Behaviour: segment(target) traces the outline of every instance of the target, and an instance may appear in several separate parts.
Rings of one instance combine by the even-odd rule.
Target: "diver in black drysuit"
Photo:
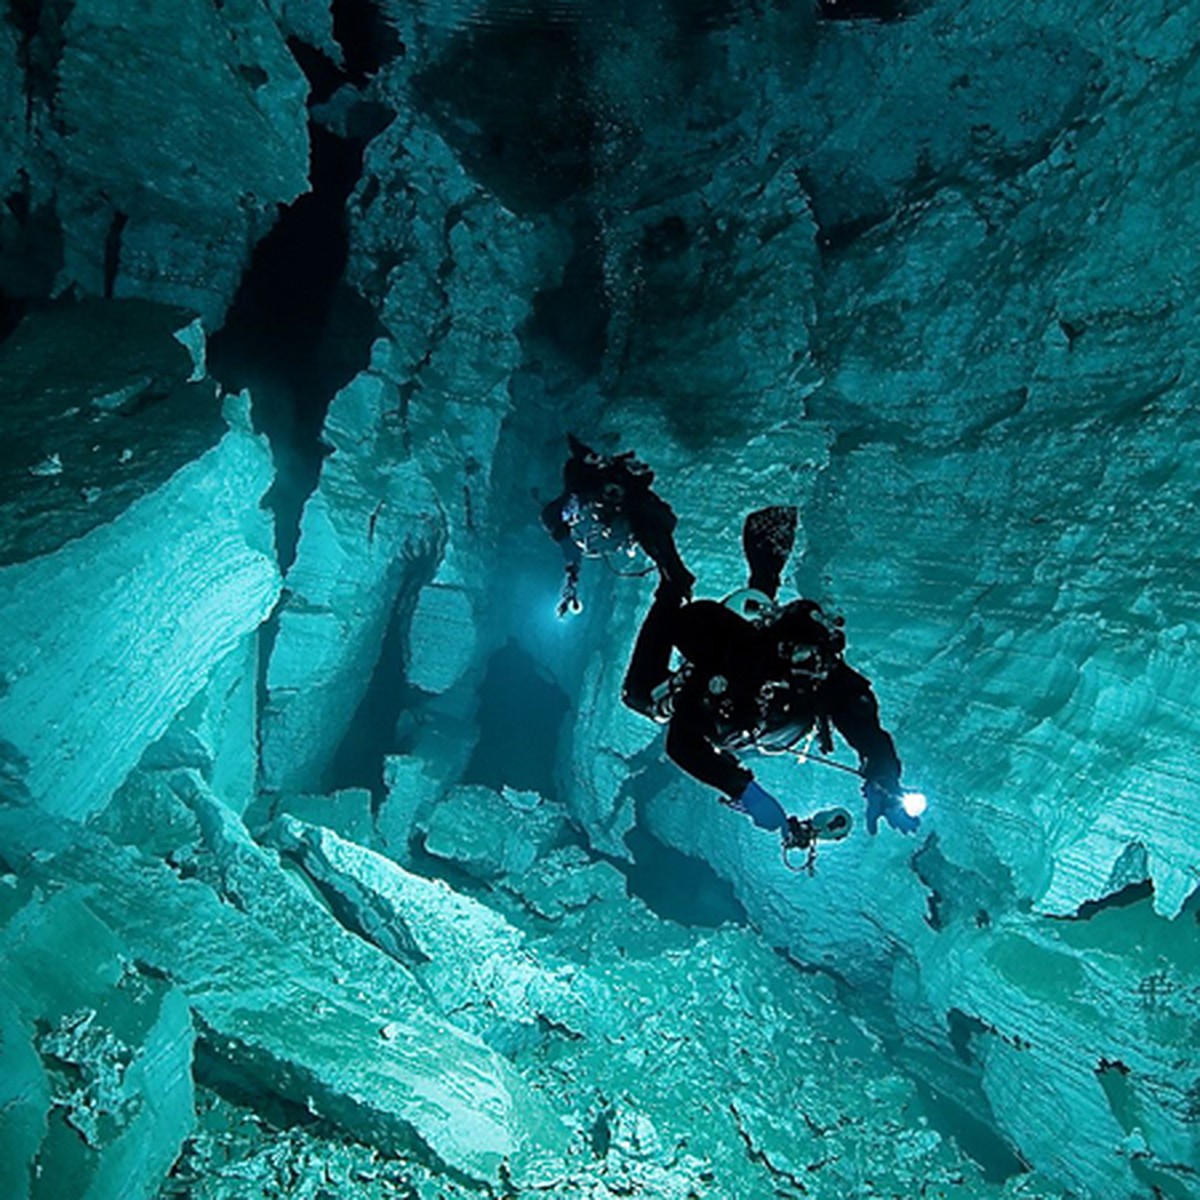
[[[791,746],[815,728],[822,753],[832,752],[832,725],[859,755],[869,832],[875,834],[880,816],[901,832],[914,832],[919,822],[900,806],[900,763],[891,737],[880,725],[877,702],[867,679],[843,662],[844,634],[814,601],[798,600],[779,608],[773,602],[795,527],[795,509],[775,508],[752,514],[743,533],[751,580],[760,596],[747,596],[748,618],[712,599],[690,602],[664,579],[641,628],[624,682],[623,701],[636,711],[667,721],[666,752],[687,773],[722,792],[726,803],[748,814],[758,826],[782,833],[785,848],[796,844],[798,818],[787,816],[778,801],[761,787],[732,751],[742,749]],[[683,665],[672,672],[670,665],[673,650],[683,658]]]
[[[661,578],[681,594],[689,596],[695,579],[680,557],[673,536],[677,520],[674,510],[652,490],[654,474],[629,451],[612,457],[597,454],[572,435],[566,435],[571,453],[563,468],[563,492],[543,507],[541,521],[551,536],[562,548],[566,570],[562,595],[556,610],[559,616],[579,611],[578,579],[588,531],[599,532],[604,544],[614,547],[631,539],[640,545],[659,570]]]

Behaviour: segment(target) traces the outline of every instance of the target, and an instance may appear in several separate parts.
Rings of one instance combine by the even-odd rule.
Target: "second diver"
[[[563,468],[563,491],[542,508],[541,522],[563,551],[565,577],[557,611],[559,618],[582,609],[578,591],[581,562],[585,556],[600,557],[614,553],[633,552],[639,545],[658,568],[662,579],[680,594],[689,596],[695,579],[680,557],[673,536],[677,519],[672,507],[652,490],[654,473],[631,452],[608,456],[597,453],[568,433],[570,454]]]

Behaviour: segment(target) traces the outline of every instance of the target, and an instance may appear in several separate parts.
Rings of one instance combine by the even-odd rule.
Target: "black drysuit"
[[[625,682],[624,697],[629,706],[645,713],[651,709],[650,694],[669,677],[671,652],[677,649],[686,663],[677,676],[666,739],[667,754],[682,769],[732,798],[740,796],[754,775],[730,751],[760,743],[791,744],[816,727],[825,739],[829,722],[859,755],[865,779],[895,791],[902,771],[892,739],[880,725],[877,702],[867,679],[836,657],[824,679],[803,675],[781,650],[779,627],[754,625],[720,603],[708,599],[685,604],[677,593],[661,587],[639,634]]]
[[[571,541],[572,528],[565,515],[573,499],[580,510],[588,510],[602,525],[616,529],[626,528],[658,568],[663,578],[682,591],[690,591],[694,578],[681,559],[673,538],[677,518],[671,507],[652,490],[653,474],[629,453],[608,457],[596,454],[571,437],[571,454],[563,468],[563,492],[542,508],[541,521],[553,539],[562,544],[569,563],[578,560],[580,554]]]

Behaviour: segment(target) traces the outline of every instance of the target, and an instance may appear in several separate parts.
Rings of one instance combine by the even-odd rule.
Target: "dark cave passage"
[[[345,203],[361,176],[364,146],[391,115],[377,106],[361,106],[356,136],[342,137],[310,121],[310,191],[281,212],[275,226],[257,247],[221,330],[209,340],[210,372],[230,391],[249,387],[254,397],[256,424],[271,440],[279,475],[269,500],[276,513],[280,561],[286,570],[294,555],[300,511],[317,478],[324,451],[318,438],[332,396],[368,364],[370,347],[383,329],[370,304],[342,281],[350,248]],[[317,103],[349,78],[326,57],[298,42],[291,47],[309,78]],[[373,61],[347,53],[358,63]]]
[[[406,49],[396,29],[387,19],[380,6],[371,0],[334,0],[331,6],[335,38],[343,50],[345,78],[355,86],[361,86],[373,75],[393,60],[405,55]]]
[[[463,777],[463,782],[535,791],[553,801],[558,795],[555,767],[560,730],[569,706],[568,698],[555,684],[543,678],[533,657],[512,638],[490,658],[482,686],[477,717],[481,733]]]
[[[331,790],[358,787],[370,789],[375,804],[384,796],[383,768],[385,756],[397,751],[397,725],[403,712],[420,704],[423,694],[406,682],[404,670],[408,628],[417,594],[416,589],[400,596],[390,619],[370,682],[329,768],[327,785]],[[428,563],[430,575],[434,564]]]
[[[819,0],[819,13],[824,20],[841,21],[870,20],[884,22],[897,20],[911,13],[915,6],[910,0]]]

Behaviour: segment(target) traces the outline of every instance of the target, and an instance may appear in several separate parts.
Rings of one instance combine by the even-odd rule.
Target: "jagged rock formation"
[[[1078,3],[653,4],[629,22],[586,0],[540,6],[241,3],[123,7],[16,3],[0,31],[0,395],[8,436],[0,454],[0,944],[0,1171],[6,1196],[219,1196],[330,1185],[378,1196],[857,1195],[1188,1197],[1198,1194],[1195,923],[1200,856],[1189,830],[1194,761],[1191,392],[1196,340],[1196,33],[1182,11]],[[765,501],[799,504],[802,525],[787,583],[846,614],[850,661],[872,677],[910,779],[934,800],[918,838],[862,832],[821,853],[814,876],[786,874],[771,840],[662,760],[659,728],[620,707],[620,675],[653,583],[630,564],[585,563],[585,613],[567,627],[550,619],[559,561],[535,520],[556,482],[567,428],[602,448],[635,447],[680,515],[679,544],[708,596],[741,585],[740,519]],[[355,335],[370,352],[294,424],[322,432],[316,448],[278,419],[269,377],[250,395],[223,395],[203,356],[278,209],[306,190],[312,131],[354,149],[342,278],[372,314]],[[691,929],[658,918],[626,893],[669,861],[666,848],[691,856],[677,904],[692,913],[721,881],[749,928]],[[779,758],[754,766],[793,812],[855,801],[851,780]],[[507,708],[482,703],[501,645],[527,673]],[[527,741],[552,781],[531,789],[504,739]],[[288,487],[303,506],[294,560],[284,508],[263,503]],[[987,1182],[945,1136],[951,1130],[989,1165]],[[288,476],[305,454],[316,486]],[[521,723],[540,688],[547,716]]]
[[[4,291],[11,296],[133,296],[187,306],[215,325],[231,300],[254,243],[270,228],[278,206],[307,190],[306,82],[265,5],[236,0],[210,7],[183,2],[117,9],[101,0],[72,0],[68,3],[12,4],[4,29],[5,136],[9,177],[0,181],[7,202],[0,217]]]
[[[253,692],[253,648],[247,642],[276,602],[279,584],[271,533],[258,502],[273,479],[269,450],[251,431],[247,398],[227,397],[224,404],[178,336],[190,337],[187,315],[138,301],[31,316],[0,350],[11,436],[5,448],[4,565],[0,570],[0,614],[7,632],[0,655],[0,723],[5,797],[80,819],[102,809],[144,752],[211,681],[234,666],[222,704],[237,690]]]
[[[337,750],[365,694],[388,629],[398,609],[410,613],[440,556],[446,524],[436,492],[414,462],[405,460],[400,423],[400,390],[379,374],[364,371],[333,400],[323,434],[333,452],[324,464],[318,489],[305,506],[297,558],[286,577],[286,597],[279,616],[279,631],[267,671],[268,706],[263,717],[263,786],[271,791],[320,792]]]

